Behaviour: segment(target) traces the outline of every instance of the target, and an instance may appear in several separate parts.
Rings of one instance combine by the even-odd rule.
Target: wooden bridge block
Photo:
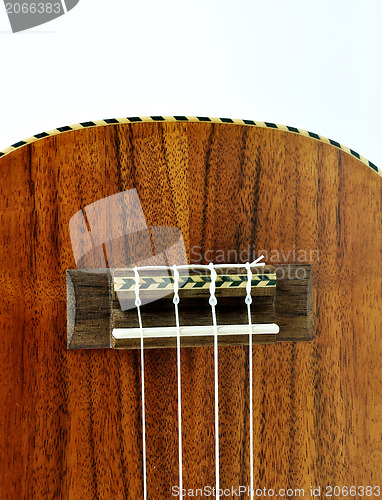
[[[112,333],[114,329],[138,329],[139,325],[135,302],[135,280],[133,270],[105,270],[68,270],[67,276],[68,348],[140,348],[140,338],[116,339]],[[278,341],[307,340],[312,339],[311,267],[307,265],[282,265],[274,267],[253,268],[251,293],[253,300],[251,311],[252,324],[267,324],[276,323],[281,329],[277,335],[253,335],[253,343],[268,343]],[[175,326],[175,319],[173,299],[173,280],[171,275],[166,275],[153,271],[140,273],[141,322],[145,328],[165,328]],[[248,325],[248,312],[244,299],[246,295],[246,269],[242,268],[230,273],[220,273],[216,281],[216,316],[218,325]],[[179,326],[206,326],[212,324],[209,287],[210,279],[208,272],[198,273],[193,272],[180,280]],[[159,338],[145,338],[145,347],[175,347],[177,338],[164,336]],[[224,345],[248,344],[248,333],[237,335],[219,335],[219,344]],[[214,342],[211,336],[182,337],[182,346],[193,346],[210,345]]]

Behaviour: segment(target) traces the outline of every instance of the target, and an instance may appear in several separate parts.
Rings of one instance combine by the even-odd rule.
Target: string
[[[215,295],[217,274],[213,263],[211,261],[208,266],[211,274],[210,293],[209,303],[211,307],[214,332],[214,371],[215,393],[215,457],[216,479],[216,489],[218,496],[220,487],[219,440],[219,403],[218,380],[218,333],[216,315],[216,310],[217,300]],[[251,496],[253,496],[253,371],[252,350],[251,291],[252,274],[251,266],[264,266],[261,262],[263,255],[250,264],[248,261],[245,265],[247,272],[246,298],[245,303],[247,304],[249,331],[249,374],[250,396],[250,472]],[[180,336],[179,313],[178,307],[179,303],[179,269],[193,267],[191,266],[178,266],[174,265],[174,295],[173,302],[175,307],[175,311],[177,334],[177,365],[178,387],[178,423],[179,445],[179,481],[180,497],[183,498],[182,489],[183,484],[182,475],[182,453],[181,388],[180,343]],[[135,303],[137,310],[139,325],[141,336],[141,368],[142,390],[142,430],[143,452],[143,474],[144,500],[147,500],[146,432],[145,405],[144,360],[144,333],[140,309],[141,301],[139,294],[139,277],[138,267],[134,266],[135,284]],[[217,265],[222,268],[229,267],[226,265]],[[165,268],[165,266],[157,266],[157,268]],[[237,265],[232,265],[232,267],[240,267]],[[194,266],[197,267],[208,267],[206,266]],[[139,269],[145,269],[144,266]]]
[[[253,352],[252,339],[252,330],[251,309],[252,299],[251,295],[252,273],[251,266],[248,261],[245,265],[247,270],[247,274],[246,295],[245,302],[247,305],[249,332],[249,396],[250,426],[250,486],[251,496],[252,498],[254,493],[253,468],[253,361],[252,356]]]
[[[173,301],[175,308],[175,313],[177,333],[177,369],[178,391],[178,431],[179,453],[179,482],[180,498],[183,498],[183,491],[182,458],[182,417],[181,394],[181,369],[180,358],[181,354],[180,347],[180,333],[179,314],[179,310],[178,306],[180,301],[178,292],[179,288],[179,272],[176,265],[173,266],[174,276],[174,294]]]
[[[217,300],[215,296],[215,286],[217,275],[216,271],[212,262],[210,262],[209,265],[211,275],[210,292],[209,304],[211,305],[213,325],[214,329],[214,371],[215,393],[215,452],[216,484],[216,492],[219,497],[220,480],[219,467],[219,404],[218,381],[218,334],[216,316],[216,310]]]
[[[145,403],[144,362],[144,339],[143,335],[144,333],[142,324],[141,311],[140,312],[141,300],[139,294],[139,275],[137,265],[134,269],[135,281],[135,303],[137,310],[140,331],[141,333],[141,379],[142,389],[141,387],[142,395],[142,436],[143,458],[143,478],[144,496],[144,500],[147,500],[147,482],[146,459],[146,431],[145,408]]]

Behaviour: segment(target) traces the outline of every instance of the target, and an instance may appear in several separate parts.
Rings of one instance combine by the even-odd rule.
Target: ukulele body
[[[328,486],[378,487],[382,479],[382,332],[381,321],[382,297],[382,177],[354,155],[327,142],[286,130],[233,123],[153,121],[92,126],[53,135],[15,149],[0,159],[0,264],[1,268],[0,337],[0,498],[143,499],[140,350],[85,349],[68,350],[66,335],[66,269],[75,269],[68,224],[74,213],[102,198],[136,188],[148,225],[176,227],[181,231],[189,262],[223,259],[232,263],[241,250],[265,252],[267,264],[311,264],[312,272],[313,339],[307,342],[287,342],[253,346],[254,483],[257,489],[304,489],[307,498],[311,487],[321,487],[322,498]],[[175,348],[145,350],[147,478],[148,499],[169,499],[178,483],[177,363]],[[188,347],[181,350],[183,461],[183,483],[186,490],[215,485],[214,392],[214,347]],[[249,485],[249,419],[248,346],[219,347],[220,488],[236,488]]]

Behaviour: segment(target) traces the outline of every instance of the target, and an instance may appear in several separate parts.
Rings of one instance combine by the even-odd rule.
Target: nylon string
[[[252,301],[251,293],[252,273],[249,261],[245,266],[247,270],[247,276],[246,295],[245,302],[247,305],[248,318],[249,332],[249,393],[250,427],[250,485],[251,497],[253,497],[254,491],[253,468],[253,361],[252,356],[253,352],[252,333],[251,307]]]
[[[139,294],[139,275],[137,265],[134,269],[135,281],[135,303],[137,310],[139,325],[141,336],[141,380],[142,388],[141,386],[142,398],[142,430],[143,474],[144,500],[147,500],[147,487],[146,444],[146,430],[145,407],[145,392],[144,357],[144,335],[142,323],[140,307],[141,305],[141,300]]]
[[[214,365],[215,407],[215,460],[216,482],[216,491],[219,492],[220,486],[220,474],[219,423],[218,352],[218,327],[216,317],[216,310],[217,300],[215,295],[217,274],[214,266],[211,261],[208,266],[211,274],[210,293],[209,303],[211,307],[214,335]],[[175,314],[177,334],[177,368],[178,390],[178,430],[179,452],[179,482],[180,498],[183,498],[182,434],[181,378],[180,347],[179,300],[179,270],[182,266],[173,265],[174,277],[174,294],[173,301],[175,308]],[[254,493],[253,487],[254,483],[253,474],[253,358],[252,360],[253,348],[251,308],[252,300],[251,293],[252,275],[251,264],[248,261],[245,265],[247,272],[246,297],[245,302],[247,306],[249,334],[249,387],[250,431],[250,489],[252,498]],[[138,268],[136,265],[134,269],[135,281],[135,303],[137,310],[139,325],[141,336],[141,370],[142,392],[142,424],[143,472],[144,500],[147,500],[147,471],[146,446],[145,390],[144,359],[144,333],[140,309],[141,301],[139,294],[139,275]],[[254,261],[252,265],[264,265],[259,263],[263,256]]]
[[[217,274],[212,261],[209,265],[211,275],[210,294],[209,303],[211,306],[212,316],[214,331],[214,372],[215,394],[215,459],[216,481],[216,490],[218,493],[220,486],[220,478],[219,455],[219,403],[218,380],[218,334],[216,316],[216,310],[217,300],[215,296],[216,282]]]
[[[177,333],[177,370],[178,392],[178,432],[179,454],[179,482],[180,498],[183,498],[183,492],[182,457],[182,414],[181,391],[181,365],[180,336],[179,313],[179,308],[178,306],[180,301],[178,292],[179,288],[179,272],[176,265],[173,266],[174,276],[174,294],[173,301],[175,308],[175,313]]]

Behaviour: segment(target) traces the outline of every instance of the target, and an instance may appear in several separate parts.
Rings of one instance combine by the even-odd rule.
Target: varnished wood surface
[[[256,249],[292,251],[296,249],[318,250],[320,256],[312,262],[314,277],[313,293],[314,341],[254,347],[253,355],[254,377],[254,446],[255,486],[270,488],[306,488],[315,485],[373,485],[381,482],[382,442],[381,312],[382,300],[381,177],[345,152],[306,137],[280,131],[224,124],[178,123],[146,123],[85,129],[37,141],[0,159],[0,255],[1,275],[0,326],[0,498],[142,499],[142,472],[139,351],[68,351],[66,347],[66,309],[65,270],[75,267],[69,239],[69,220],[78,209],[106,196],[136,187],[149,224],[176,226],[182,231],[187,250],[199,245],[203,251],[241,249],[256,243]],[[171,486],[178,483],[176,372],[176,352],[171,349],[146,352],[147,453],[149,499],[171,499]],[[211,348],[182,349],[184,486],[191,488],[214,484],[213,379],[213,352]],[[220,402],[221,487],[249,484],[248,347],[224,347],[219,350]]]

